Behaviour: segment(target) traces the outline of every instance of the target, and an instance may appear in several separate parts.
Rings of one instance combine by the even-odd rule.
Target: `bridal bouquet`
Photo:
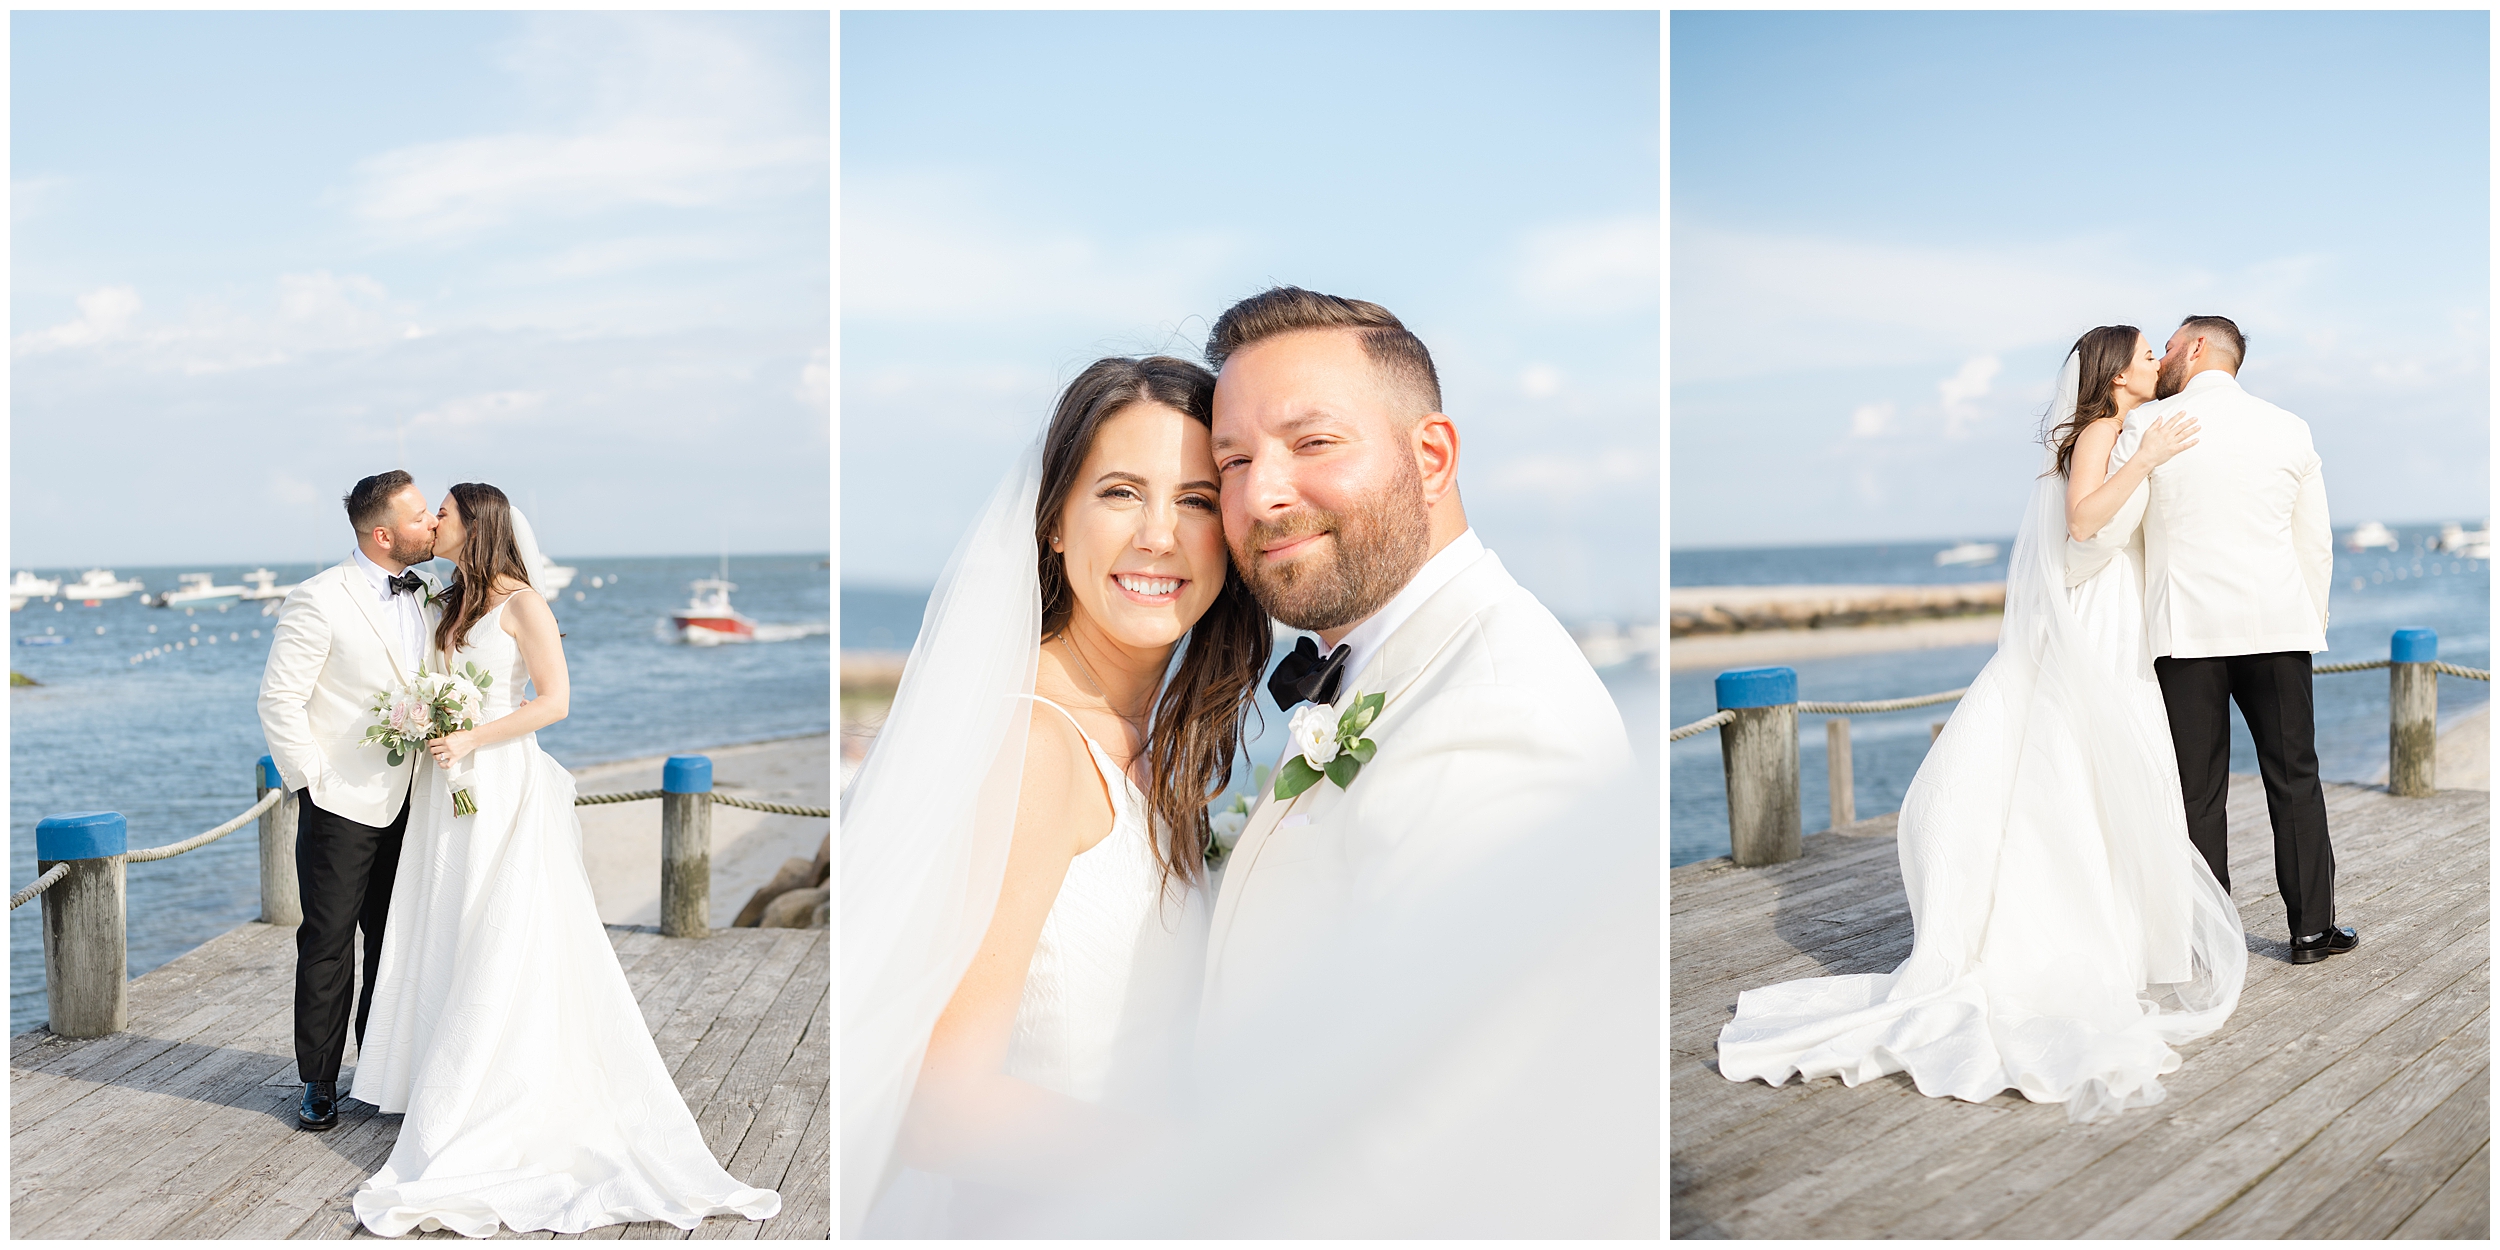
[[[484,706],[484,690],[493,684],[493,676],[472,662],[464,665],[461,673],[420,671],[413,685],[378,692],[370,708],[378,721],[367,729],[361,744],[384,746],[390,766],[396,767],[432,739],[454,732],[474,729]],[[454,815],[472,815],[477,810],[468,785],[471,760],[465,758],[454,766],[451,778]]]
[[[1246,828],[1252,809],[1251,794],[1235,794],[1228,803],[1209,814],[1210,836],[1205,852],[1206,865],[1211,869],[1221,868]],[[1254,766],[1253,793],[1264,791],[1269,783],[1270,770],[1265,766]]]

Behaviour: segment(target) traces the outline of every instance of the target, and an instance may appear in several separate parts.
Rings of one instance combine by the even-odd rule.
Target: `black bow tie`
[[[406,593],[421,593],[423,588],[422,579],[411,570],[387,579],[387,584],[392,595]]]
[[[1268,690],[1280,710],[1288,710],[1300,702],[1333,703],[1345,677],[1344,668],[1351,647],[1342,644],[1323,660],[1313,639],[1304,635],[1298,641],[1293,651],[1280,661],[1268,681]]]

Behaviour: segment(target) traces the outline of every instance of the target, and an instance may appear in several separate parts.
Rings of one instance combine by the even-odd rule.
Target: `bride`
[[[1207,932],[1207,805],[1227,784],[1244,717],[1270,649],[1270,625],[1227,558],[1211,435],[1214,377],[1170,356],[1097,360],[1065,388],[1043,438],[1023,455],[957,550],[935,592],[888,718],[843,805],[843,1235],[961,1236],[1030,1199],[1034,1161],[1069,1141],[1103,1141],[1157,1121],[1184,1076]]]
[[[2166,715],[2144,636],[2142,524],[2151,469],[2195,446],[2195,424],[2184,412],[2148,427],[2138,452],[2113,474],[2107,459],[2128,413],[2153,396],[2158,359],[2136,327],[2102,326],[2082,335],[2065,359],[2049,441],[2053,451],[2014,541],[1999,650],[1973,682],[1914,778],[1902,807],[1897,842],[1916,935],[1910,957],[1891,973],[1812,978],[1746,991],[1719,1039],[1720,1073],[1733,1081],[1839,1076],[1847,1085],[1906,1071],[1922,1094],[1983,1101],[2008,1088],[2035,1102],[2065,1102],[2070,1120],[2093,1120],[2164,1099],[2159,1077],[2182,1063],[2173,1045],[2213,1032],[2236,1006],[2247,956],[2238,914],[2189,839]]]
[[[443,1227],[474,1238],[497,1230],[575,1232],[630,1221],[664,1221],[688,1230],[715,1213],[766,1219],[779,1212],[779,1196],[738,1182],[715,1161],[661,1058],[601,924],[582,864],[571,776],[536,745],[535,731],[566,716],[569,686],[556,618],[531,581],[531,569],[546,567],[525,519],[493,485],[453,485],[439,515],[438,546],[455,554],[459,580],[445,595],[433,647],[446,672],[474,664],[491,676],[480,725],[428,743],[439,768],[415,790],[352,1095],[405,1118],[387,1163],[356,1193],[352,1206],[366,1228],[384,1237]],[[447,770],[468,760],[474,814],[456,815]],[[521,700],[523,682],[534,684],[537,698]]]

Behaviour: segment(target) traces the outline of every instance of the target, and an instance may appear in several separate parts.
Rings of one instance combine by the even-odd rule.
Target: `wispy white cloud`
[[[411,431],[435,427],[462,427],[503,425],[538,414],[545,409],[548,397],[544,392],[525,390],[502,390],[461,396],[442,401],[410,417],[406,424]]]
[[[1633,216],[1547,226],[1530,232],[1522,242],[1517,291],[1529,306],[1545,313],[1573,317],[1615,317],[1656,308],[1660,251],[1659,222],[1655,217]]]
[[[1995,355],[1980,355],[1967,360],[1958,372],[1937,384],[1940,400],[1946,419],[1946,438],[1957,438],[1966,435],[1968,426],[1986,415],[1975,402],[1990,395],[1993,382],[2003,366]]]
[[[1185,229],[1114,239],[1079,230],[1038,226],[1012,212],[998,190],[966,176],[917,174],[849,177],[843,187],[842,303],[845,317],[872,320],[1095,320],[1107,325],[1134,325],[1142,318],[1176,318],[1198,311],[1206,290],[1248,251],[1247,241],[1223,230]]]
[[[403,243],[460,241],[516,224],[575,219],[630,207],[705,208],[727,205],[822,178],[830,147],[793,103],[772,62],[750,43],[712,23],[663,14],[619,15],[551,15],[531,21],[529,32],[507,49],[506,63],[532,94],[561,102],[558,115],[525,129],[424,142],[384,152],[361,161],[345,199],[356,218],[384,241]]]
[[[99,288],[75,299],[77,315],[70,320],[43,330],[19,336],[15,344],[15,354],[21,356],[50,351],[92,346],[125,336],[144,303],[135,289],[124,284]]]
[[[1872,438],[1882,436],[1892,432],[1897,412],[1897,404],[1889,401],[1860,405],[1853,412],[1851,418],[1851,436],[1857,438]]]

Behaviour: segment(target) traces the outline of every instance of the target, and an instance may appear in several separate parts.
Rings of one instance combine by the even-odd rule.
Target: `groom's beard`
[[[390,558],[404,567],[409,567],[432,560],[435,556],[435,546],[432,536],[416,542],[404,543],[395,532],[392,537],[389,552]]]
[[[1327,631],[1354,624],[1377,612],[1410,581],[1429,553],[1430,521],[1421,499],[1421,477],[1411,460],[1401,456],[1403,480],[1370,497],[1356,510],[1338,513],[1309,509],[1278,520],[1256,522],[1244,541],[1233,547],[1234,560],[1263,610],[1296,630]],[[1332,531],[1332,540],[1284,564],[1268,564],[1259,556],[1262,549],[1288,538]]]
[[[2171,361],[2164,361],[2157,375],[2154,396],[2156,400],[2166,399],[2176,395],[2183,389],[2187,380],[2189,365],[2188,358],[2183,355]]]

